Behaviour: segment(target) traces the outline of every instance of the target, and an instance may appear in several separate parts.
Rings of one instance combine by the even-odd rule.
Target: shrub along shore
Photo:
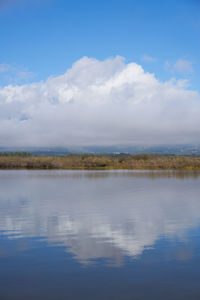
[[[141,170],[200,170],[200,157],[188,156],[164,156],[145,154],[139,154],[127,156],[121,155],[116,156],[108,155],[101,155],[79,154],[78,155],[72,154],[64,156],[33,156],[29,153],[13,153],[11,154],[0,154],[0,169],[46,169],[91,170],[105,170],[118,169]]]

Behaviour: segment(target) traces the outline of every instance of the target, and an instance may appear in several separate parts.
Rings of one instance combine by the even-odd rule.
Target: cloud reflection
[[[71,252],[76,260],[84,264],[88,264],[100,258],[111,261],[118,265],[123,264],[123,257],[128,255],[133,258],[138,258],[144,250],[153,247],[156,241],[162,236],[173,239],[175,237],[183,240],[188,229],[199,225],[200,213],[199,186],[200,180],[199,173],[151,172],[118,172],[64,171],[2,171],[0,175],[0,228],[1,234],[6,235],[10,238],[27,238],[31,237],[44,238],[50,245],[64,246],[67,252]],[[181,257],[186,257],[185,252],[177,255]]]

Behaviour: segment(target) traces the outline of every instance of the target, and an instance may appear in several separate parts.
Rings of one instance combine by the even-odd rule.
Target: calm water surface
[[[105,300],[132,299],[200,299],[200,173],[185,172],[99,171],[0,171],[0,300],[31,299],[101,299]]]

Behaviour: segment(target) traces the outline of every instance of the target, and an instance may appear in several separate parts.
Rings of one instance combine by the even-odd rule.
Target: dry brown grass
[[[53,156],[21,156],[9,155],[7,156],[0,156],[0,169],[86,169],[90,170],[95,169],[121,169],[152,170],[196,170],[200,169],[200,157],[169,156],[143,155],[135,155],[126,157],[122,156],[115,157],[103,155],[70,155],[61,157]]]

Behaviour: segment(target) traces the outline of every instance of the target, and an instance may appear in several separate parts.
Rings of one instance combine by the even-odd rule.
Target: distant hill
[[[78,154],[82,153],[95,154],[106,154],[119,155],[123,154],[125,155],[141,153],[151,154],[170,155],[182,155],[186,156],[189,155],[193,155],[200,156],[200,145],[175,145],[171,146],[162,145],[158,146],[106,146],[70,147],[20,147],[16,148],[12,147],[0,147],[0,152],[8,152],[6,153],[15,152],[29,152],[33,155],[54,156],[63,156],[72,153]]]

